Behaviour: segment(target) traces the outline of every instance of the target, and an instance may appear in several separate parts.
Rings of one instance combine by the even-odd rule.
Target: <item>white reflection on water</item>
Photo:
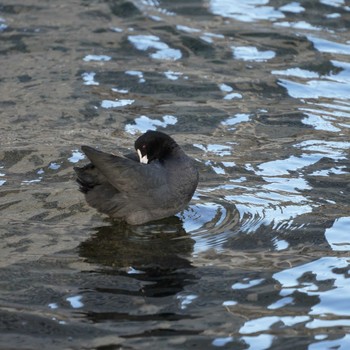
[[[56,303],[49,303],[48,306],[50,309],[57,309],[58,308],[58,304]]]
[[[275,75],[291,76],[295,77],[306,78],[318,78],[319,76],[319,74],[315,72],[304,69],[302,69],[297,67],[295,68],[291,68],[284,70],[273,70],[271,73]]]
[[[224,100],[230,100],[236,98],[242,98],[242,95],[240,93],[236,93],[232,92],[233,90],[234,89],[230,86],[226,84],[219,84],[219,87],[222,92],[227,93],[224,97]]]
[[[213,43],[213,38],[218,39],[223,39],[225,38],[224,35],[221,34],[211,33],[206,32],[205,34],[200,37],[203,41],[205,41],[209,43]]]
[[[319,170],[314,172],[309,175],[313,176],[317,176],[328,177],[331,175],[339,175],[346,174],[349,172],[345,171],[346,167],[345,166],[341,166],[339,167],[334,167],[327,169]]]
[[[49,164],[48,168],[52,170],[58,170],[61,166],[60,164],[53,162]]]
[[[291,327],[296,325],[299,323],[303,323],[309,320],[311,318],[308,316],[267,316],[259,318],[250,320],[244,323],[239,332],[242,334],[251,334],[259,332],[269,331],[273,325],[277,323],[281,323],[285,326]]]
[[[319,152],[319,153],[312,154],[316,157],[324,157],[326,156],[332,158],[333,160],[337,160],[346,159],[346,150],[350,148],[350,142],[339,142],[335,141],[317,140],[308,140],[295,145],[296,148],[300,148],[304,150],[304,151]]]
[[[0,17],[0,32],[3,31],[8,28],[8,25],[5,24],[6,20],[4,18]]]
[[[224,84],[219,84],[219,87],[222,92],[232,92],[233,90],[233,88],[232,87],[228,85],[223,83]]]
[[[282,239],[275,237],[272,241],[273,244],[276,251],[279,251],[287,249],[289,247],[289,243],[286,241]]]
[[[133,104],[135,101],[136,100],[128,99],[116,99],[114,100],[103,100],[101,103],[101,107],[104,108],[108,109],[111,108],[115,108],[122,107]]]
[[[341,14],[339,13],[330,13],[332,14],[328,14],[324,16],[329,19],[340,18],[341,16]]]
[[[265,183],[252,189],[247,187],[239,194],[226,195],[224,199],[234,204],[239,212],[242,223],[241,231],[253,232],[263,225],[267,226],[271,224],[274,229],[286,228],[290,229],[297,228],[294,224],[294,220],[299,216],[311,212],[321,204],[316,203],[304,195],[299,191],[310,190],[312,187],[304,177],[304,173],[308,173],[308,167],[315,164],[325,157],[331,158],[335,161],[346,159],[346,153],[350,146],[350,142],[340,142],[321,140],[307,140],[295,145],[295,148],[302,150],[302,154],[298,156],[292,155],[285,159],[279,159],[259,164],[256,168],[247,165],[247,169],[262,177]],[[226,184],[225,188],[227,192],[235,189]],[[276,245],[276,250],[285,248],[280,246]]]
[[[141,270],[136,269],[131,266],[129,268],[128,266],[127,273],[127,274],[131,275],[138,274],[144,274],[145,272]]]
[[[317,334],[316,336],[315,334],[315,339],[318,340],[323,340],[327,338],[329,336],[326,334]]]
[[[232,161],[223,161],[222,163],[224,167],[228,167],[227,168],[236,166],[236,163]],[[238,179],[232,179],[229,181],[238,182],[242,182],[246,180],[246,178],[242,177]]]
[[[4,185],[6,182],[6,180],[0,180],[0,186]],[[5,173],[0,173],[0,177],[4,177],[5,175]],[[1,169],[4,167],[0,166],[0,170]]]
[[[25,185],[34,183],[38,183],[41,182],[42,178],[41,176],[36,179],[28,180],[23,180],[21,183],[21,185]]]
[[[305,84],[299,83],[284,79],[280,79],[278,84],[287,89],[289,95],[294,98],[318,98],[323,97],[345,99],[349,98],[350,92],[350,85],[348,84],[318,80],[311,80]]]
[[[231,146],[226,145],[214,144],[203,145],[201,144],[196,144],[192,145],[202,150],[206,153],[212,153],[216,155],[223,156],[230,155],[231,153]]]
[[[181,31],[188,33],[197,33],[202,31],[199,29],[186,26],[182,25],[176,25],[176,28]]]
[[[183,53],[178,49],[173,49],[169,47],[166,43],[160,41],[159,37],[152,35],[132,35],[127,38],[135,47],[137,49],[142,51],[155,50],[157,51],[150,54],[150,58],[151,57],[155,59],[166,60],[177,60],[181,58]]]
[[[252,219],[243,226],[251,232],[257,229],[262,225],[273,225],[274,229],[285,227],[291,228],[294,219],[300,215],[311,212],[316,205],[310,203],[308,199],[300,194],[298,194],[298,190],[310,188],[304,179],[300,178],[295,179],[280,177],[264,177],[265,181],[270,182],[262,187],[263,191],[256,191],[252,199],[252,194],[248,195],[234,196],[231,198],[238,202],[237,208],[241,212],[241,216],[247,213],[252,214]]]
[[[306,152],[298,156],[291,156],[285,159],[271,161],[260,164],[256,173],[257,175],[266,176],[264,180],[268,181],[269,177],[274,176],[279,176],[288,175],[291,173],[316,163],[323,157],[331,157],[334,161],[344,159],[346,158],[345,151],[350,148],[350,142],[336,142],[321,140],[307,140],[293,146]],[[297,188],[306,189],[310,188],[304,179],[297,179],[298,183]],[[292,178],[280,178],[280,180],[274,178],[272,182],[287,182],[296,181]]]
[[[322,341],[312,344],[309,345],[308,350],[322,350],[329,349],[346,350],[350,349],[350,334],[346,334],[346,335],[342,337],[339,339],[324,341]]]
[[[106,55],[88,55],[83,58],[83,60],[86,62],[95,61],[99,61],[101,62],[106,61],[110,61],[111,59],[111,57]]]
[[[306,112],[303,113],[307,116],[306,117],[302,119],[302,123],[313,126],[316,130],[322,130],[332,132],[337,132],[341,131],[341,129],[333,125],[334,119],[334,118],[324,115],[318,115],[313,113],[307,112],[305,111],[307,110],[303,108],[299,110],[302,110]]]
[[[86,72],[82,74],[83,82],[84,80],[84,85],[99,85],[99,82],[98,82],[94,80],[96,73],[94,72]]]
[[[129,70],[124,72],[126,73],[125,74],[132,76],[135,76],[139,78],[139,83],[144,83],[145,81],[144,77],[143,72],[139,71]]]
[[[72,152],[72,156],[68,158],[68,161],[72,163],[76,163],[85,158],[85,156],[81,151],[77,150],[73,150]]]
[[[321,52],[328,53],[333,53],[337,54],[350,55],[350,45],[346,44],[339,43],[313,36],[314,35],[308,35],[307,38],[314,44],[315,48]]]
[[[183,228],[191,237],[195,242],[192,255],[195,256],[200,253],[212,248],[218,250],[222,249],[223,244],[227,241],[228,233],[234,227],[238,224],[238,216],[233,205],[225,203],[224,201],[216,203],[208,200],[206,202],[193,205],[191,205],[185,210],[177,215],[183,222]],[[199,200],[200,198],[195,195],[193,200]]]
[[[221,175],[225,174],[225,170],[219,165],[214,165],[217,164],[211,161],[207,161],[206,160],[205,165],[209,166],[213,169],[216,174],[221,174]]]
[[[215,338],[212,343],[213,346],[221,347],[224,346],[229,343],[233,341],[234,338],[230,336],[229,337],[225,337]]]
[[[281,201],[287,200],[286,195],[291,202],[302,202],[304,197],[298,194],[298,190],[312,189],[306,180],[302,178],[269,177],[262,177],[268,184],[262,186],[262,188],[269,191],[269,195],[264,192],[260,193],[259,191],[258,194],[263,198],[270,198],[277,201]]]
[[[177,301],[178,299],[180,303],[180,309],[184,310],[185,309],[191,304],[192,304],[193,301],[198,298],[198,296],[193,294],[189,295],[178,294],[176,297]]]
[[[343,5],[345,5],[345,0],[320,0],[320,3],[324,4],[329,6],[340,7]]]
[[[280,7],[279,10],[284,12],[299,13],[304,12],[305,10],[305,8],[301,6],[299,2],[293,2],[291,3],[290,3]]]
[[[343,217],[335,220],[332,227],[327,229],[325,232],[325,237],[331,247],[335,251],[350,251],[350,217]]]
[[[186,232],[190,233],[198,230],[206,226],[204,225],[213,220],[217,217],[218,213],[221,213],[221,219],[217,223],[218,226],[224,220],[225,216],[222,212],[222,208],[218,203],[207,202],[202,204],[192,205],[180,214],[178,214],[181,219],[183,219],[183,227]]]
[[[281,299],[280,299],[267,307],[268,309],[273,310],[282,308],[286,306],[294,303],[294,299],[291,297],[285,297]]]
[[[241,338],[245,343],[249,345],[250,346],[246,349],[258,350],[262,350],[269,349],[275,337],[273,335],[267,334],[261,334],[257,336],[245,336]]]
[[[232,342],[233,341],[233,337],[224,337],[222,338],[215,338],[212,343],[213,346],[225,346],[227,344]]]
[[[342,99],[348,99],[350,94],[350,63],[333,60],[330,62],[336,67],[341,69],[340,71],[335,73],[331,72],[330,74],[321,77],[321,79],[315,80],[310,80],[305,83],[297,82],[285,79],[279,79],[279,85],[280,85],[287,89],[289,96],[296,98],[315,98],[324,97]],[[295,76],[299,77],[302,75],[295,75],[295,73],[300,73],[303,71],[294,69],[293,74],[285,74],[289,71],[275,71],[276,74]],[[308,78],[304,74],[303,78]],[[350,45],[349,47],[349,55],[350,53]]]
[[[239,47],[232,46],[233,55],[235,59],[243,60],[246,61],[250,61],[263,62],[269,59],[271,59],[275,57],[275,52],[270,50],[264,51],[259,51],[256,47],[252,46],[237,46]]]
[[[341,71],[336,73],[337,74],[331,73],[328,77],[329,79],[340,82],[348,84],[350,83],[350,63],[346,62],[339,61],[335,60],[331,60],[331,63],[336,67],[341,69]],[[350,44],[349,46],[349,51],[350,49]]]
[[[317,296],[319,301],[316,305],[312,306],[309,315],[318,315],[331,314],[341,316],[350,316],[350,306],[348,298],[350,294],[350,286],[349,279],[346,275],[347,271],[339,272],[334,272],[338,269],[349,269],[349,258],[328,257],[324,257],[309,263],[281,271],[273,275],[273,278],[280,283],[281,287],[280,295],[283,297],[292,295],[295,291],[311,296]],[[299,282],[304,274],[310,274],[314,276],[316,282]],[[322,282],[319,288],[317,282],[327,281],[332,283],[326,288]],[[308,326],[312,327],[314,323],[309,323]]]
[[[114,88],[110,89],[114,92],[116,92],[122,94],[127,94],[129,91],[126,89]]]
[[[110,29],[115,32],[118,33],[122,33],[124,30],[122,28],[116,27],[111,27]]]
[[[80,295],[75,295],[77,296],[67,297],[66,299],[70,304],[72,308],[80,308],[84,306],[84,305],[81,300],[82,300],[82,296]]]
[[[335,116],[350,118],[350,103],[345,101],[335,101],[332,103],[314,103],[315,106],[319,106],[327,108],[328,108],[332,111],[328,111],[326,112]]]
[[[159,1],[155,0],[141,0],[141,1],[144,5],[152,7],[162,14],[169,16],[174,16],[175,14],[175,13],[168,10],[160,7],[160,5]],[[156,17],[160,18],[157,16],[149,16],[152,17]]]
[[[321,155],[317,156],[312,154],[304,154],[298,157],[296,156],[291,156],[285,159],[275,160],[260,164],[258,167],[260,169],[255,173],[259,175],[272,176],[279,176],[288,175],[292,172],[297,170],[308,166],[315,163],[322,157]],[[285,182],[290,182],[291,179],[286,178]]]
[[[282,27],[287,27],[297,29],[310,30],[319,31],[323,29],[322,27],[318,27],[314,26],[309,23],[304,21],[292,22],[282,21],[284,22],[280,22],[274,23],[275,26]]]
[[[231,93],[227,94],[224,98],[224,100],[231,100],[236,98],[237,99],[241,99],[242,97],[243,96],[239,93]]]
[[[349,327],[350,325],[350,320],[348,319],[314,319],[314,320],[307,323],[306,326],[307,328],[312,329],[322,328],[339,327],[343,326],[344,327]]]
[[[249,121],[252,115],[243,113],[239,113],[231,117],[220,123],[223,125],[226,126],[234,126],[234,125]],[[230,128],[227,129],[229,130],[233,130],[236,128],[232,127]]]
[[[281,229],[279,228],[293,229],[293,220],[300,215],[312,212],[314,206],[308,203],[304,197],[300,196],[301,200],[294,204],[289,204],[292,202],[288,200],[288,196],[285,197],[285,202],[274,201],[269,198],[259,198],[259,194],[254,194],[246,194],[248,195],[225,196],[226,200],[234,202],[239,213],[242,221],[241,231],[249,232],[253,232],[263,225],[267,226],[272,225],[272,229]],[[266,193],[266,197],[268,197],[268,193]]]
[[[163,121],[156,119],[152,119],[148,117],[143,115],[135,119],[133,124],[126,124],[125,127],[125,131],[133,135],[139,132],[143,133],[147,131],[148,130],[156,130],[158,126],[159,127],[163,127],[164,128],[168,125],[175,125],[177,122],[177,117],[170,115],[166,115],[162,117]]]
[[[243,1],[239,0],[211,0],[209,9],[213,14],[235,19],[239,21],[247,22],[251,22],[261,20],[268,20],[272,21],[280,18],[284,18],[284,14],[280,11],[271,6],[265,6],[270,1],[266,0],[247,0]]]
[[[258,285],[262,283],[265,279],[254,279],[244,278],[242,282],[238,282],[232,285],[231,288],[234,289],[247,289]]]
[[[179,72],[169,71],[171,70],[164,72],[164,76],[165,75],[167,79],[174,81],[179,79],[183,74],[184,73]]]

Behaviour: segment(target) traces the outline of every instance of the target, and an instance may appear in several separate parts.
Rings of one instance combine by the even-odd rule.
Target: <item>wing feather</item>
[[[82,150],[91,162],[106,178],[110,184],[120,191],[127,192],[135,192],[140,193],[166,185],[166,172],[159,162],[153,162],[149,164],[143,164],[134,160],[110,154],[100,151],[88,146],[81,146]]]

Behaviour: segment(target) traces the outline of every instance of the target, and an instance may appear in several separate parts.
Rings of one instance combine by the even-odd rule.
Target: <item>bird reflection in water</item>
[[[195,278],[189,271],[193,268],[189,259],[193,250],[194,242],[186,233],[179,218],[173,217],[156,222],[140,226],[132,226],[118,222],[111,226],[106,226],[98,228],[96,233],[87,240],[79,245],[79,255],[84,258],[90,263],[100,265],[98,272],[106,274],[113,274],[130,277],[138,280],[147,282],[137,294],[143,294],[144,296],[159,297],[174,295],[180,291]]]

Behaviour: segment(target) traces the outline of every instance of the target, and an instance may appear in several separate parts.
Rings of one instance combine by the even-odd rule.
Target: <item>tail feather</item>
[[[115,218],[124,218],[133,211],[129,208],[127,198],[119,192],[116,188],[111,185],[103,174],[92,164],[88,164],[82,167],[74,167],[74,170],[78,176],[76,180],[79,185],[79,189],[85,196],[87,202],[90,206],[95,208],[99,211]]]
[[[77,175],[77,180],[76,180],[79,185],[79,189],[81,192],[86,194],[96,186],[102,183],[103,179],[102,180],[103,175],[99,173],[99,172],[95,167],[95,166],[91,164],[88,164],[83,167],[74,167],[74,169]]]

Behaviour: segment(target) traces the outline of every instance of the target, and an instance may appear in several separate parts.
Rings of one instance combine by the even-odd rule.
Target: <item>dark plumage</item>
[[[135,141],[136,153],[123,156],[117,156],[105,153],[88,146],[82,146],[82,150],[92,163],[80,168],[76,166],[74,169],[78,176],[77,181],[89,205],[113,218],[124,220],[129,224],[137,225],[171,216],[184,209],[192,197],[198,183],[198,172],[193,159],[186,155],[180,147],[170,136],[158,131],[148,131]]]

